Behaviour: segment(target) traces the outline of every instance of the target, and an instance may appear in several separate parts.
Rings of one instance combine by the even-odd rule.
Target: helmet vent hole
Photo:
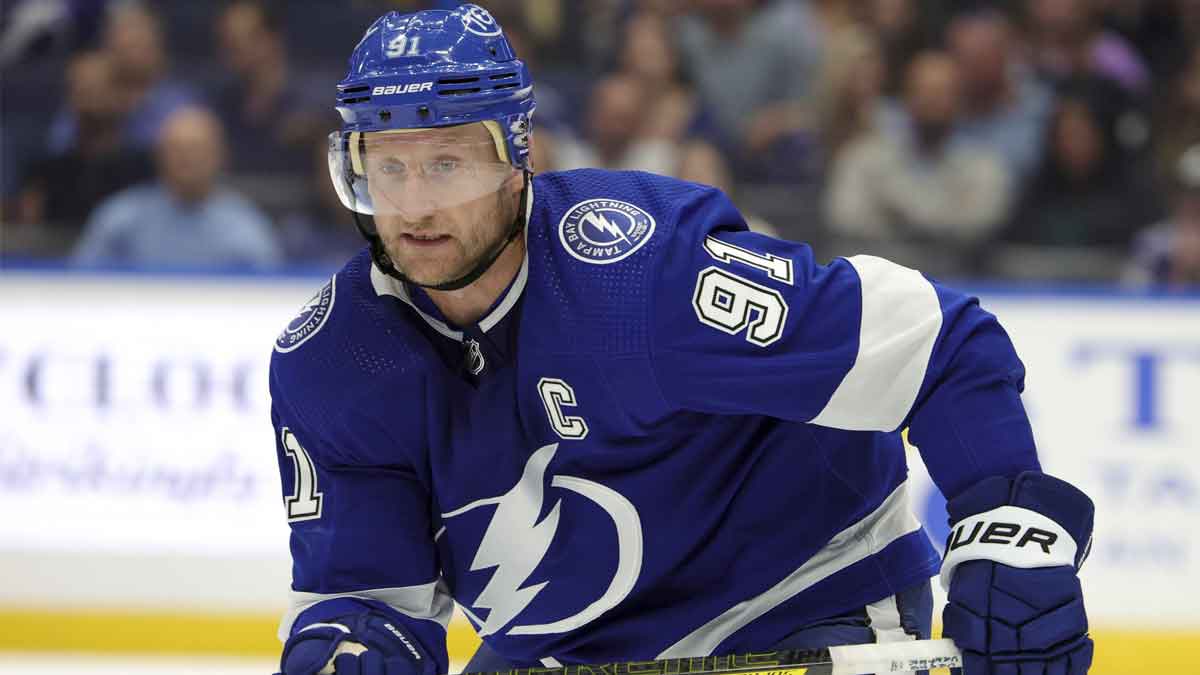
[[[442,78],[438,80],[438,84],[443,85],[468,84],[473,83],[478,81],[479,77],[464,77],[462,78]]]
[[[378,114],[380,121],[386,122],[390,120],[392,115],[390,111],[386,110],[380,110]]]
[[[478,93],[482,90],[476,86],[476,88],[442,90],[438,92],[440,96],[458,96]]]
[[[369,101],[372,97],[367,96],[363,97],[355,97],[343,99],[339,102],[344,105],[345,105]]]
[[[367,91],[371,88],[367,85],[360,85],[346,88],[342,90],[342,94],[351,94],[363,92]]]
[[[494,90],[508,89],[520,87],[520,83],[514,83],[510,83],[500,84],[493,87]]]
[[[505,72],[507,73],[502,73],[490,75],[489,79],[494,81],[497,80],[511,79],[516,77],[518,75],[514,72]]]

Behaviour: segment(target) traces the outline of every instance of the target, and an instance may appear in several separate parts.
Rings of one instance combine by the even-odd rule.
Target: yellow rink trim
[[[276,637],[279,616],[255,614],[213,614],[122,611],[0,609],[0,651],[64,651],[137,654],[204,654],[242,656],[277,656],[281,646]],[[469,625],[455,618],[448,636],[448,646],[453,658],[472,655],[481,642]]]
[[[72,651],[77,652],[173,655],[196,654],[266,657],[277,656],[280,646],[275,636],[278,617],[273,615],[243,614],[222,615],[187,613],[0,609],[0,651]],[[1093,630],[1096,646],[1096,659],[1090,675],[1133,675],[1195,672],[1195,655],[1200,652],[1200,630],[1160,632],[1107,629]],[[480,642],[468,623],[456,617],[450,628],[448,640],[452,660],[466,660]]]

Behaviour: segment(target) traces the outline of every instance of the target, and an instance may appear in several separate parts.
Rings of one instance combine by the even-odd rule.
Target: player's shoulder
[[[621,269],[636,269],[652,262],[661,252],[701,241],[706,232],[715,227],[745,228],[744,219],[725,195],[714,187],[647,172],[591,169],[538,174],[534,182],[534,199],[531,234],[541,234],[553,257],[561,257],[566,266],[585,270],[601,266],[611,273]]]
[[[408,376],[417,366],[403,314],[395,312],[377,290],[370,255],[364,250],[353,258],[312,296],[287,323],[275,339],[270,368],[270,378],[273,397],[285,396],[290,399],[311,401],[315,404],[330,406],[347,399],[352,392],[370,390]]]
[[[711,187],[644,172],[585,169],[540,175],[535,179],[527,242],[533,293],[540,293],[540,301],[533,304],[543,325],[559,321],[571,347],[593,355],[609,351],[638,352],[647,349],[656,294],[667,288],[676,288],[681,281],[663,276],[664,263],[678,251],[699,251],[706,231],[716,223],[727,222],[731,228],[746,228],[740,216],[719,191]]]

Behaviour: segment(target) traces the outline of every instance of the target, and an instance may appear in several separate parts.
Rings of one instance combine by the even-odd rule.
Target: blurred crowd
[[[534,163],[539,172],[590,166],[651,171],[718,186],[730,193],[755,229],[813,244],[820,259],[861,252],[878,254],[942,277],[1056,281],[1116,281],[1171,290],[1200,284],[1200,0],[481,0],[499,19],[536,80]],[[0,11],[0,140],[3,198],[0,253],[4,260],[65,260],[75,265],[226,268],[337,264],[362,245],[327,179],[325,135],[339,123],[331,101],[350,51],[369,22],[383,11],[455,6],[455,2],[272,0],[185,2],[118,0],[8,0]]]

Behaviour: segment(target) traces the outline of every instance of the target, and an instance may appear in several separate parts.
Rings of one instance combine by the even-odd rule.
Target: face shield
[[[333,132],[329,137],[328,159],[331,178],[341,201],[346,208],[364,215],[396,215],[410,217],[466,204],[498,192],[503,184],[520,171],[506,161],[503,140],[495,123],[482,122],[457,127],[391,130],[380,132]],[[483,126],[489,134],[475,133],[474,126]]]

